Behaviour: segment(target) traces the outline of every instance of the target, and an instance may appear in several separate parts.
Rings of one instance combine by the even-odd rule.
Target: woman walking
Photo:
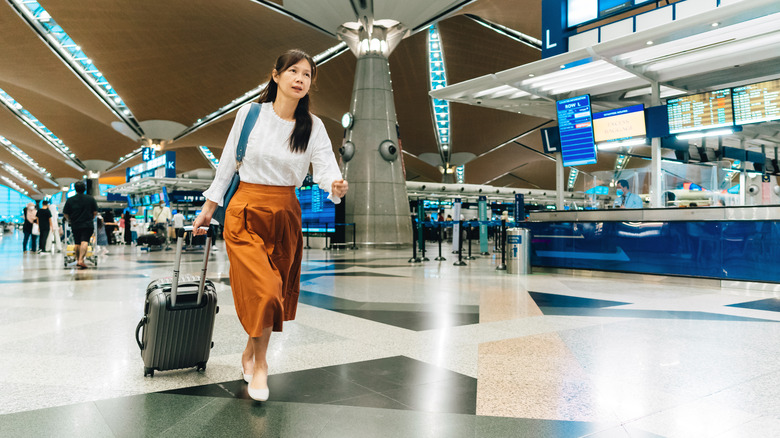
[[[262,106],[257,120],[249,136],[245,155],[239,171],[241,182],[226,211],[223,234],[230,263],[230,278],[237,314],[249,338],[242,357],[242,373],[251,398],[264,402],[270,396],[267,384],[268,368],[266,356],[271,331],[282,331],[283,321],[294,320],[298,299],[302,250],[301,210],[294,189],[302,183],[311,163],[314,180],[323,190],[331,194],[327,197],[337,204],[347,191],[349,185],[343,180],[327,133],[321,120],[309,112],[309,90],[316,77],[316,66],[310,55],[298,50],[290,50],[277,59],[268,84],[259,97]],[[196,234],[203,234],[199,227],[208,227],[215,210],[222,201],[236,167],[236,148],[250,104],[239,109],[221,157],[214,181],[204,195],[207,199],[200,214],[192,224]]]
[[[30,252],[36,252],[37,235],[33,234],[33,226],[36,220],[36,216],[37,212],[35,203],[29,202],[23,210],[23,253],[28,252],[28,241],[30,241],[31,239]]]

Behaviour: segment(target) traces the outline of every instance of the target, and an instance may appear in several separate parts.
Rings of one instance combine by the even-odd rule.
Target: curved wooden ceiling
[[[84,51],[123,99],[137,120],[169,120],[188,126],[266,81],[275,58],[288,48],[299,48],[315,55],[339,43],[336,39],[257,2],[248,0],[144,0],[100,2],[81,0],[40,0],[41,4]],[[117,132],[111,125],[120,119],[96,97],[6,1],[0,5],[0,86],[62,140],[82,161],[94,159],[116,162],[141,143]],[[531,187],[554,188],[554,163],[542,155],[540,142],[523,137],[526,147],[514,144],[496,148],[520,135],[532,133],[547,120],[471,106],[453,105],[451,109],[453,152],[469,152],[479,157],[466,165],[466,182]],[[439,23],[450,84],[537,60],[540,52],[483,27],[464,15],[471,14],[539,38],[541,15],[539,4],[509,0],[476,0]],[[437,153],[428,90],[427,32],[419,32],[406,38],[390,56],[396,111],[402,139],[407,179],[420,181],[441,179],[438,169],[417,158],[422,153]],[[349,51],[320,66],[311,109],[324,121],[336,151],[341,144],[344,130],[339,127],[340,116],[349,109],[356,61]],[[52,178],[80,178],[83,172],[74,168],[3,106],[0,110],[0,134],[21,148],[52,173]],[[208,146],[218,157],[233,121],[233,112],[165,146],[177,152],[178,173],[209,166],[195,146]],[[14,156],[1,148],[0,161],[8,162],[44,189],[52,187]],[[103,176],[123,176],[124,166]]]

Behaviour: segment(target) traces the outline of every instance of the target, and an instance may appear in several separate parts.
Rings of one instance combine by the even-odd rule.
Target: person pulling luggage
[[[308,92],[317,72],[316,64],[309,55],[299,50],[289,50],[277,59],[268,84],[258,97],[261,104],[251,103],[240,107],[222,153],[214,181],[204,193],[206,200],[201,212],[193,222],[194,234],[206,233],[199,227],[208,227],[230,184],[237,169],[237,152],[240,136],[246,153],[239,169],[241,183],[226,208],[223,235],[230,264],[230,278],[237,315],[249,337],[241,359],[242,375],[248,385],[248,394],[253,400],[263,401],[269,398],[267,350],[272,331],[282,331],[283,322],[295,319],[299,292],[302,252],[301,209],[295,194],[295,187],[301,185],[311,163],[315,181],[336,205],[349,189],[337,165],[328,134],[322,121],[310,113]],[[244,125],[251,108],[256,120],[243,136]]]
[[[73,185],[77,193],[67,200],[63,208],[63,216],[69,221],[73,235],[77,260],[76,265],[79,269],[88,269],[85,263],[85,259],[88,249],[88,244],[94,230],[93,220],[97,215],[98,210],[96,200],[91,196],[86,194],[86,184],[82,181],[78,181]]]

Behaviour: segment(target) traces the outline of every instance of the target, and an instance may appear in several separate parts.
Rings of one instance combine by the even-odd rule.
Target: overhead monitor
[[[780,79],[768,81],[739,87],[732,88],[735,124],[739,125],[769,121],[780,120]]]
[[[568,166],[592,164],[597,162],[595,145],[593,135],[590,95],[583,95],[556,102],[563,165]]]
[[[731,89],[724,89],[671,99],[667,101],[669,125],[669,132],[673,134],[685,132],[698,131],[716,128],[730,127],[734,125],[731,93]]]
[[[645,142],[646,130],[644,111],[644,106],[641,104],[623,108],[596,113],[593,114],[593,121],[594,141],[601,147],[602,143],[608,144],[613,143],[616,145],[628,145],[632,141],[637,144],[641,144]]]

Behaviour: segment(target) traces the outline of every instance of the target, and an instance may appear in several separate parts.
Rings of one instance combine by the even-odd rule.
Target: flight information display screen
[[[624,140],[641,137],[645,137],[646,133],[644,110],[644,106],[640,104],[627,107],[593,114],[593,122],[594,138],[597,143]]]
[[[320,189],[318,185],[315,184],[311,185],[305,185],[295,190],[298,199],[301,207],[302,217],[302,229],[312,231],[324,231],[327,223],[329,228],[332,231],[336,222],[336,217],[335,204],[327,199],[328,193]]]
[[[671,99],[667,101],[669,128],[671,134],[709,129],[723,127],[729,127],[734,125],[731,92],[730,88]]]
[[[563,165],[568,166],[592,164],[597,162],[592,122],[590,95],[583,95],[556,102]]]
[[[776,120],[780,120],[780,79],[739,87],[732,88],[735,123],[739,125]]]

